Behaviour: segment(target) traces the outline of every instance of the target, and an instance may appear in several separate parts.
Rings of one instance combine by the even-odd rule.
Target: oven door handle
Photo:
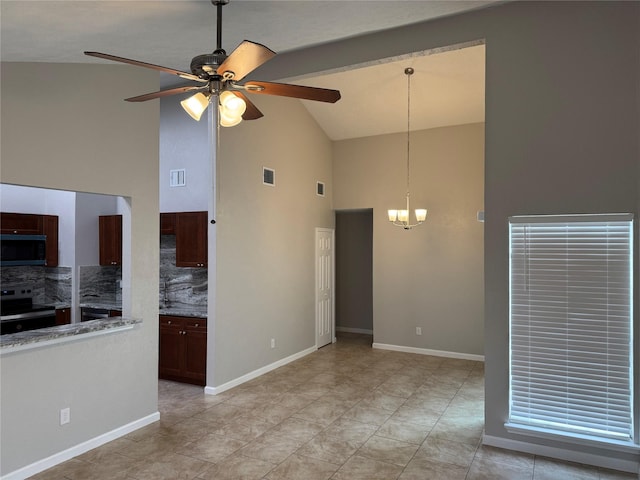
[[[0,317],[0,322],[34,319],[39,318],[55,316],[55,310],[47,310],[45,311],[33,312],[29,312],[11,315],[8,315]]]

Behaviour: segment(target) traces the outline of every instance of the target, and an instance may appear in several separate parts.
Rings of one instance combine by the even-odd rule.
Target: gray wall
[[[217,228],[217,285],[215,309],[214,358],[208,358],[208,386],[217,386],[315,345],[315,227],[333,228],[331,142],[298,100],[255,95],[252,100],[265,115],[262,119],[244,122],[234,128],[221,128],[220,153],[218,159]],[[275,169],[275,186],[267,186],[262,183],[262,166]],[[326,197],[316,195],[316,181],[325,182]],[[276,338],[276,349],[270,349],[270,338]]]
[[[167,212],[204,211],[208,210],[208,191],[210,184],[210,176],[207,167],[209,163],[208,123],[206,112],[202,117],[200,121],[196,122],[184,111],[179,103],[185,96],[180,95],[161,98],[160,103],[160,174],[159,178],[160,192],[160,212]],[[186,187],[169,187],[170,169],[186,169]],[[162,74],[161,83],[163,87],[170,88],[184,83],[176,83],[173,74],[168,79]]]
[[[336,226],[335,241],[335,321],[337,331],[351,331],[357,333],[373,333],[373,213],[370,209],[366,211],[337,211],[335,219]]]
[[[334,144],[334,160],[335,206],[339,209],[373,208],[373,317],[374,343],[439,351],[449,354],[483,355],[483,224],[476,220],[476,212],[483,209],[483,123],[411,132],[411,208],[428,208],[427,222],[409,231],[394,226],[388,221],[387,208],[405,208],[406,178],[406,133],[386,135],[341,141]],[[416,335],[416,327],[422,327],[422,336]]]
[[[60,452],[157,412],[157,336],[158,218],[158,105],[153,103],[134,105],[121,101],[133,93],[157,90],[158,80],[156,73],[121,66],[2,63],[1,72],[1,152],[2,161],[1,182],[65,190],[116,195],[129,197],[131,228],[126,227],[125,240],[131,247],[124,260],[131,278],[124,301],[125,314],[142,319],[143,323],[135,330],[3,356],[0,363],[1,408],[0,413],[1,475]],[[65,407],[71,407],[71,424],[59,426],[59,410]],[[34,88],[34,79],[46,78],[46,88]]]
[[[281,55],[262,67],[255,77],[292,77],[477,39],[486,40],[485,225],[485,293],[486,435],[507,441],[520,441],[527,445],[539,443],[600,454],[614,461],[636,459],[630,454],[581,447],[508,434],[503,426],[508,414],[508,280],[507,217],[516,214],[609,212],[638,212],[638,189],[640,64],[640,4],[636,2],[514,2],[471,13],[364,36]]]

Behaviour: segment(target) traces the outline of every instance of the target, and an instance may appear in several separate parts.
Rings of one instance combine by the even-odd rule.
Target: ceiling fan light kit
[[[275,52],[261,44],[245,40],[228,56],[221,46],[222,42],[222,6],[227,4],[230,0],[210,0],[217,10],[216,36],[218,45],[214,53],[198,55],[192,59],[190,65],[191,73],[148,63],[98,52],[85,51],[85,55],[147,68],[174,75],[200,84],[172,88],[124,99],[131,102],[140,102],[172,95],[195,91],[195,94],[181,102],[182,106],[191,117],[198,121],[214,97],[219,101],[219,122],[221,126],[234,126],[243,120],[254,120],[263,116],[262,112],[242,93],[263,94],[334,103],[340,99],[340,92],[336,90],[262,81],[248,81],[240,84],[248,74],[275,56]]]
[[[407,77],[407,126],[406,167],[407,176],[406,179],[406,209],[396,210],[398,209],[388,209],[388,220],[394,225],[409,230],[421,224],[426,220],[427,210],[420,208],[415,210],[416,223],[411,225],[410,220],[410,181],[410,80],[411,76],[414,72],[414,68],[408,67],[403,71]]]
[[[199,121],[202,115],[207,108],[209,103],[209,96],[199,92],[192,96],[185,99],[180,102],[182,107],[194,120]]]

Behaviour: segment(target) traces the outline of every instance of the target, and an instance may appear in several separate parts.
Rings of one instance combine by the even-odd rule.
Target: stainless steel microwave
[[[0,234],[0,266],[41,265],[46,265],[46,235],[29,235],[7,234]]]

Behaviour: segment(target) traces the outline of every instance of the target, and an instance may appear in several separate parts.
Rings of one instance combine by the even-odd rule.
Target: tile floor
[[[161,381],[159,388],[160,421],[32,477],[36,479],[175,480],[314,480],[318,479],[349,480],[455,480],[459,479],[552,480],[636,479],[632,475],[480,446],[483,427],[483,363],[370,349],[371,337],[343,334],[337,343],[217,396],[204,395],[201,387]]]

